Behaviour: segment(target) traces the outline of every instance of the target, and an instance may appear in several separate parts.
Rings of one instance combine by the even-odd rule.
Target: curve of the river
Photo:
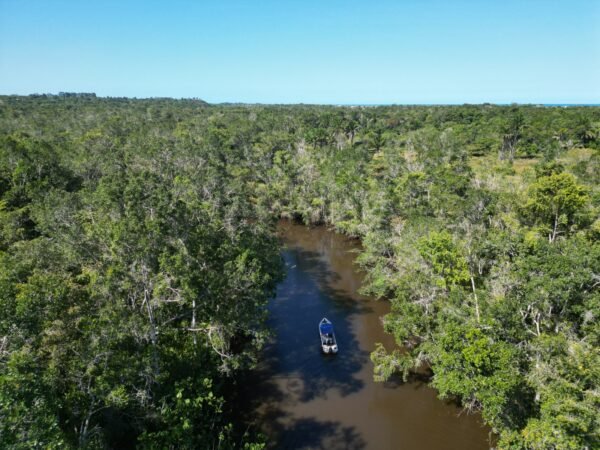
[[[261,364],[245,384],[246,409],[254,425],[266,434],[273,448],[292,449],[314,449],[483,450],[489,448],[489,429],[483,425],[479,416],[465,414],[455,405],[439,401],[435,391],[421,381],[377,383],[373,381],[373,366],[368,356],[378,341],[390,348],[394,347],[392,338],[383,332],[380,318],[389,311],[389,304],[358,295],[363,276],[354,263],[359,244],[322,227],[309,228],[286,221],[280,224],[279,233],[284,245],[283,255],[288,276],[278,286],[276,298],[271,302],[269,324],[276,336],[265,350]],[[334,324],[340,351],[336,356],[323,355],[320,350],[317,325],[321,317],[328,317]]]

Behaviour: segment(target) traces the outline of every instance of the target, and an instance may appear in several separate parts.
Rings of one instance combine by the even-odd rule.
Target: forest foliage
[[[210,105],[197,100],[97,98],[91,95],[57,96],[0,97],[0,438],[2,446],[15,448],[112,447],[182,448],[260,448],[261,440],[233,421],[231,392],[243,370],[251,368],[268,336],[265,306],[283,272],[273,228],[280,217],[328,225],[363,242],[359,263],[368,271],[364,292],[392,304],[383,327],[396,338],[397,349],[388,351],[379,345],[372,355],[377,380],[428,366],[440,397],[456,399],[469,411],[478,411],[498,436],[496,445],[503,449],[592,449],[600,442],[599,406],[600,354],[600,108],[483,105],[347,107],[311,106]]]

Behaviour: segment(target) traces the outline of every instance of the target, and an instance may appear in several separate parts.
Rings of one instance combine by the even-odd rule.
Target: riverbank
[[[278,285],[276,298],[269,305],[270,315],[269,324],[275,336],[265,349],[261,363],[244,387],[245,409],[253,425],[265,433],[272,448],[322,448],[438,450],[453,448],[471,450],[489,449],[489,429],[483,425],[479,416],[462,414],[456,405],[438,400],[436,392],[422,381],[374,383],[372,366],[369,356],[378,341],[393,348],[393,338],[384,332],[380,318],[389,311],[389,305],[358,294],[364,275],[356,266],[355,259],[360,249],[359,242],[328,230],[322,226],[310,228],[284,220],[278,227],[288,277]],[[334,358],[321,355],[318,343],[317,323],[325,315],[335,324],[340,351]]]

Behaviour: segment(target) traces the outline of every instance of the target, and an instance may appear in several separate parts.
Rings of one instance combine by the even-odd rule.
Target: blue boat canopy
[[[324,323],[320,325],[320,329],[323,334],[329,334],[333,333],[333,325],[330,323]]]

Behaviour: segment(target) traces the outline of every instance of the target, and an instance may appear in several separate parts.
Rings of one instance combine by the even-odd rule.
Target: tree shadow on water
[[[427,372],[424,373],[411,371],[405,382],[400,374],[394,374],[381,384],[387,389],[396,389],[402,386],[409,385],[411,388],[416,390],[424,388],[428,388],[430,385],[432,374]]]
[[[369,353],[361,348],[352,326],[352,316],[370,311],[367,305],[351,297],[348,293],[333,287],[339,278],[322,259],[319,253],[294,249],[284,252],[284,257],[288,271],[287,277],[279,286],[276,298],[270,306],[270,325],[275,333],[274,339],[265,352],[267,365],[275,376],[294,376],[301,379],[303,387],[299,397],[300,401],[308,401],[320,396],[330,389],[336,389],[343,397],[364,388],[364,382],[357,375],[369,360]],[[321,353],[318,324],[322,317],[327,317],[333,322],[340,352],[336,355],[325,355]]]
[[[354,427],[344,426],[339,423],[330,421],[321,421],[311,418],[304,418],[296,420],[289,428],[281,429],[281,436],[274,448],[297,449],[321,449],[326,450],[339,449],[358,450],[366,448],[365,440],[357,433]]]
[[[264,351],[260,366],[247,380],[245,408],[250,414],[249,420],[264,430],[273,444],[272,448],[299,449],[347,449],[358,450],[366,447],[366,443],[355,427],[324,417],[320,418],[318,411],[307,418],[305,413],[295,415],[295,407],[316,400],[331,399],[330,392],[337,392],[342,398],[363,389],[365,383],[358,374],[369,361],[369,353],[360,347],[352,322],[353,316],[371,311],[367,303],[356,300],[350,293],[338,288],[339,277],[324,260],[322,253],[293,248],[283,252],[288,277],[278,286],[277,296],[271,303],[269,325],[274,332],[274,337]],[[318,325],[322,317],[328,317],[334,324],[336,336],[340,350],[337,355],[325,355],[321,352]]]

